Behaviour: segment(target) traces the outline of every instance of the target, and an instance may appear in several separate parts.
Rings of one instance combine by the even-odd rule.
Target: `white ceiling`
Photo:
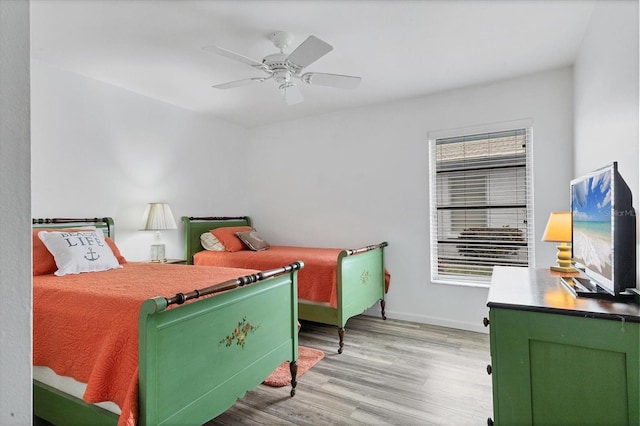
[[[453,88],[478,84],[572,64],[576,56],[593,8],[592,0],[427,0],[399,1],[385,0],[229,1],[207,0],[31,0],[31,52],[35,59],[194,111],[212,114],[224,120],[248,127],[367,105],[415,97]],[[289,52],[312,34],[332,45],[335,49],[304,70],[362,76],[361,86],[354,90],[305,85],[301,86],[304,103],[287,106],[273,81],[225,90],[213,89],[212,85],[244,78],[264,76],[261,72],[239,62],[202,50],[202,46],[217,45],[257,60],[278,51],[266,35],[277,30],[289,31],[294,37]]]

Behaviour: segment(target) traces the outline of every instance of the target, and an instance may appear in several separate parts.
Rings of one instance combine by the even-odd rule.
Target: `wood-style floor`
[[[344,352],[337,354],[337,328],[313,323],[303,323],[299,340],[301,345],[323,350],[326,357],[298,379],[297,393],[292,399],[289,395],[290,387],[274,388],[263,385],[248,393],[231,408],[206,425],[390,425],[485,425],[492,412],[491,376],[487,374],[486,365],[490,363],[489,335],[409,322],[365,316],[359,316],[349,320],[346,327]]]

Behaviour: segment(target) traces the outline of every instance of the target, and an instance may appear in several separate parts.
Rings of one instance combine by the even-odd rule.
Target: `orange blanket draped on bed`
[[[297,260],[302,260],[305,266],[298,274],[298,298],[312,301],[329,303],[331,307],[336,308],[337,304],[336,282],[337,262],[338,254],[343,250],[330,248],[316,248],[281,246],[272,246],[268,249],[261,251],[244,250],[233,252],[219,251],[202,251],[195,254],[194,259],[194,265],[208,265],[260,269],[268,269]]]
[[[45,275],[33,276],[33,364],[37,366],[48,366],[59,375],[68,376],[87,384],[83,400],[92,403],[112,400],[122,409],[118,425],[132,425],[136,423],[138,408],[138,314],[143,301],[156,296],[170,297],[179,292],[189,291],[257,272],[252,269],[243,270],[220,267],[194,268],[177,265],[164,265],[141,263],[127,263],[122,269],[63,276]]]

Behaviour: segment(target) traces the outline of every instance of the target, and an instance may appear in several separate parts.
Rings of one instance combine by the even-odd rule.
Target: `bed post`
[[[340,354],[343,352],[344,342],[345,328],[343,327],[339,327],[338,330],[339,342],[339,346],[338,353]]]
[[[294,360],[290,362],[290,371],[292,380],[291,381],[292,388],[290,392],[290,396],[293,397],[295,396],[297,383],[297,373],[298,369],[297,360]]]

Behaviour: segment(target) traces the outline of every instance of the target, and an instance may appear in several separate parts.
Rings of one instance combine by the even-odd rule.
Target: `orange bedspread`
[[[235,269],[220,267],[196,268],[174,265],[165,265],[142,263],[127,263],[120,269],[59,277],[52,275],[33,276],[33,364],[37,366],[48,366],[59,375],[68,376],[87,384],[84,400],[91,403],[113,400],[122,410],[118,425],[132,425],[136,423],[138,399],[138,312],[143,301],[156,296],[172,296],[177,293],[190,291],[256,272],[252,269]]]
[[[233,252],[200,251],[194,255],[194,265],[212,265],[232,267],[260,269],[268,269],[299,260],[303,260],[305,266],[298,274],[298,298],[318,302],[329,303],[331,307],[336,308],[337,304],[336,278],[338,254],[343,250],[331,248],[316,248],[281,246],[272,246],[267,250],[260,251],[244,250]]]

